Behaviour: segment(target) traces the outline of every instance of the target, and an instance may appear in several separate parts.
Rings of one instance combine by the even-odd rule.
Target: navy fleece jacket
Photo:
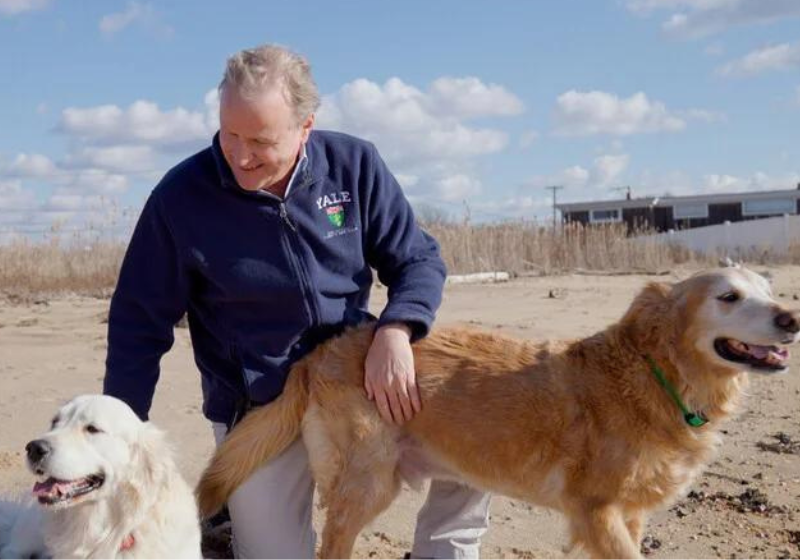
[[[372,144],[340,133],[313,131],[306,146],[308,162],[299,172],[285,200],[269,194],[246,191],[239,187],[221,152],[217,135],[211,146],[174,167],[151,193],[128,246],[110,309],[104,393],[123,399],[141,418],[147,418],[159,374],[160,357],[173,345],[173,327],[186,311],[196,363],[201,373],[205,416],[212,421],[229,423],[246,408],[271,401],[281,393],[291,364],[332,333],[337,326],[356,323],[366,318],[373,267],[388,290],[388,302],[378,323],[403,322],[411,326],[414,340],[427,334],[441,300],[445,271],[436,241],[420,229],[399,186]]]

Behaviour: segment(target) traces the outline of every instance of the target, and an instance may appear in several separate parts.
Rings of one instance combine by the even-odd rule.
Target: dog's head
[[[26,446],[28,468],[41,478],[33,487],[33,493],[40,504],[52,508],[64,508],[105,498],[114,493],[122,492],[125,486],[143,485],[156,476],[159,469],[155,448],[161,445],[161,432],[148,423],[142,422],[125,403],[112,397],[97,395],[84,395],[76,398],[60,408],[52,420],[50,430]]]
[[[777,373],[787,371],[789,354],[786,346],[800,341],[800,313],[786,309],[774,299],[769,282],[759,274],[739,266],[735,266],[701,273],[674,285],[654,284],[645,289],[635,302],[628,314],[628,321],[645,324],[650,328],[643,331],[660,334],[651,338],[650,344],[666,345],[675,363],[692,364],[693,369],[712,369],[723,372]],[[663,335],[669,333],[668,339]]]
[[[756,373],[778,373],[788,370],[789,353],[786,347],[800,340],[800,314],[785,308],[774,299],[770,284],[764,277],[743,267],[731,267],[697,275],[675,286],[673,290],[680,304],[682,323],[685,327],[683,338],[685,344],[692,344],[695,350],[711,363],[721,367]]]

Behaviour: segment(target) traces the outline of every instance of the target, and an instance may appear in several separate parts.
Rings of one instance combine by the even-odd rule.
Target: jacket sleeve
[[[366,244],[365,251],[368,263],[377,271],[379,280],[388,287],[388,302],[380,316],[378,326],[399,321],[405,323],[412,329],[412,342],[427,335],[431,327],[441,301],[446,269],[440,255],[439,246],[434,238],[422,230],[416,222],[413,211],[400,186],[373,146],[370,159],[371,167],[367,179],[370,183],[367,188],[366,217]]]
[[[110,307],[108,326],[108,347],[103,392],[126,402],[141,419],[147,420],[160,370],[160,357],[172,347],[174,339],[173,328],[187,309],[188,283],[182,261],[166,219],[162,202],[156,189],[149,198],[141,214],[126,252]]]

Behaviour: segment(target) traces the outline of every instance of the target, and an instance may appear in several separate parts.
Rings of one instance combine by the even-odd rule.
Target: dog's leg
[[[639,547],[633,541],[621,509],[613,504],[587,508],[573,513],[570,517],[572,533],[572,542],[584,546],[593,558],[640,558]]]
[[[401,484],[394,465],[385,465],[373,464],[367,469],[345,469],[338,485],[328,496],[329,503],[320,552],[320,558],[350,558],[356,539],[363,528],[390,505],[400,491]]]
[[[626,525],[632,540],[639,548],[642,542],[644,529],[646,524],[646,516],[640,511],[634,511],[628,510],[625,515]]]

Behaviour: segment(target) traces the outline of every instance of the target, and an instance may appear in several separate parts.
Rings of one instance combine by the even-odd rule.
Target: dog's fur
[[[47,558],[51,556],[45,545],[42,530],[40,509],[28,500],[20,498],[18,499],[0,499],[0,559],[20,558],[25,559]]]
[[[636,298],[620,322],[591,337],[571,342],[524,342],[496,334],[462,329],[440,329],[413,346],[417,382],[422,396],[423,410],[401,428],[384,422],[363,391],[363,364],[374,333],[372,326],[353,329],[325,344],[295,365],[281,398],[247,416],[218,450],[197,488],[201,514],[212,514],[258,466],[283,451],[301,432],[327,515],[320,554],[324,557],[348,557],[360,530],[395,499],[403,480],[413,483],[424,477],[451,477],[481,489],[561,510],[568,518],[573,546],[581,545],[594,557],[637,557],[647,513],[678,497],[712,456],[722,422],[731,415],[747,381],[747,371],[764,371],[761,367],[730,361],[715,350],[715,340],[739,340],[755,345],[787,344],[798,341],[798,315],[786,311],[773,299],[767,281],[746,269],[731,268],[701,274],[676,284],[651,283]],[[709,421],[704,427],[688,427],[681,412],[651,372],[646,356],[650,356],[663,370],[689,408],[701,412]],[[781,364],[771,370],[785,369],[786,354],[775,348]]]
[[[200,531],[196,505],[190,488],[180,475],[161,431],[148,422],[142,422],[124,402],[108,396],[86,395],[74,399],[62,407],[53,419],[51,429],[40,438],[27,444],[28,467],[41,478],[33,490],[43,511],[44,536],[49,549],[57,558],[201,558]],[[88,482],[96,482],[102,478],[102,484],[87,492],[70,498],[76,488],[87,488]]]

